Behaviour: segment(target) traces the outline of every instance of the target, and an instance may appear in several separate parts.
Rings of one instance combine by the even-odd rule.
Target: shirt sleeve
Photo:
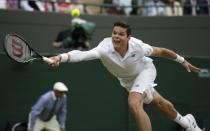
[[[135,47],[141,51],[139,52],[143,52],[143,55],[146,56],[150,56],[151,55],[153,51],[153,47],[150,45],[145,43],[139,39],[133,37],[132,36],[131,41],[137,44],[135,45],[138,47]]]
[[[142,45],[142,48],[145,56],[150,56],[151,55],[153,51],[153,47],[151,45],[144,43],[140,44]]]
[[[101,55],[103,51],[103,46],[101,46],[102,41],[98,46],[88,51],[73,50],[73,51],[68,52],[68,53],[70,56],[70,62],[77,62],[91,60],[96,59],[100,59],[101,57]]]
[[[61,108],[60,109],[57,116],[58,117],[58,121],[60,126],[60,128],[65,128],[66,121],[67,111],[67,98],[65,95],[64,100],[64,101]]]

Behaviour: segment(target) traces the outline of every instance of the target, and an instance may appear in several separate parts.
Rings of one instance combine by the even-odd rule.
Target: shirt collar
[[[130,52],[132,52],[135,50],[131,47],[132,41],[131,43],[131,38],[128,42],[128,50],[126,54],[128,54],[129,56]],[[116,51],[114,48],[112,41],[111,44],[110,49],[112,53],[115,53]]]
[[[111,47],[110,45],[111,49],[110,47],[112,53],[115,53],[117,51],[114,49],[113,42],[111,42]],[[128,44],[128,51],[126,52],[131,52],[132,50],[130,46],[131,42],[129,39]]]

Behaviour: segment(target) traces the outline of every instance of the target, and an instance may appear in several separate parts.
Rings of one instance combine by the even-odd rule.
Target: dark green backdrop
[[[26,65],[21,65],[14,62],[5,55],[0,55],[1,62],[0,66],[1,78],[1,92],[0,125],[0,130],[3,131],[7,122],[13,120],[26,120],[31,107],[40,95],[46,91],[51,89],[55,81],[62,81],[69,87],[68,98],[68,112],[67,127],[68,131],[129,131],[127,130],[135,131],[136,129],[133,118],[127,107],[127,94],[123,88],[121,88],[117,80],[107,72],[98,60],[86,62],[70,64],[63,64],[58,68],[52,68],[41,62],[36,62]],[[209,77],[199,77],[198,74],[188,73],[177,63],[163,59],[155,59],[154,63],[156,64],[158,71],[157,81],[158,85],[157,89],[162,95],[171,100],[180,112],[180,113],[185,114],[189,112],[193,113],[196,117],[203,120],[207,129],[210,129],[210,117],[209,113],[210,109],[209,95],[210,87],[210,81]],[[177,125],[166,118],[160,115],[158,111],[153,108],[149,105],[145,107],[148,112],[151,119],[154,131],[177,131]],[[200,67],[210,69],[210,58],[188,58],[189,61]]]

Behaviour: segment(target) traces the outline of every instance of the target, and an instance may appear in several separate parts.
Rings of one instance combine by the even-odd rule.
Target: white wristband
[[[69,59],[68,53],[64,53],[59,55],[60,57],[60,62],[63,63],[68,61]]]
[[[177,58],[173,60],[180,63],[183,63],[185,61],[184,57],[181,56],[177,54]]]

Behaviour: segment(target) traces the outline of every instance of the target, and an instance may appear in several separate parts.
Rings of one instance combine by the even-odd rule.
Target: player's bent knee
[[[135,111],[143,109],[143,106],[144,96],[145,95],[141,94],[135,92],[131,92],[128,97],[128,105],[132,112],[133,110],[135,113]]]
[[[137,110],[143,110],[143,99],[142,102],[135,100],[129,99],[128,101],[128,105],[132,112],[133,110],[135,112]]]
[[[127,103],[129,104],[129,108],[131,111],[132,112],[136,113],[135,112],[143,111],[144,110],[143,107],[144,106],[142,106],[138,103]]]
[[[151,103],[153,106],[158,107],[160,106],[160,99],[156,98],[157,99],[153,99],[153,101]]]

